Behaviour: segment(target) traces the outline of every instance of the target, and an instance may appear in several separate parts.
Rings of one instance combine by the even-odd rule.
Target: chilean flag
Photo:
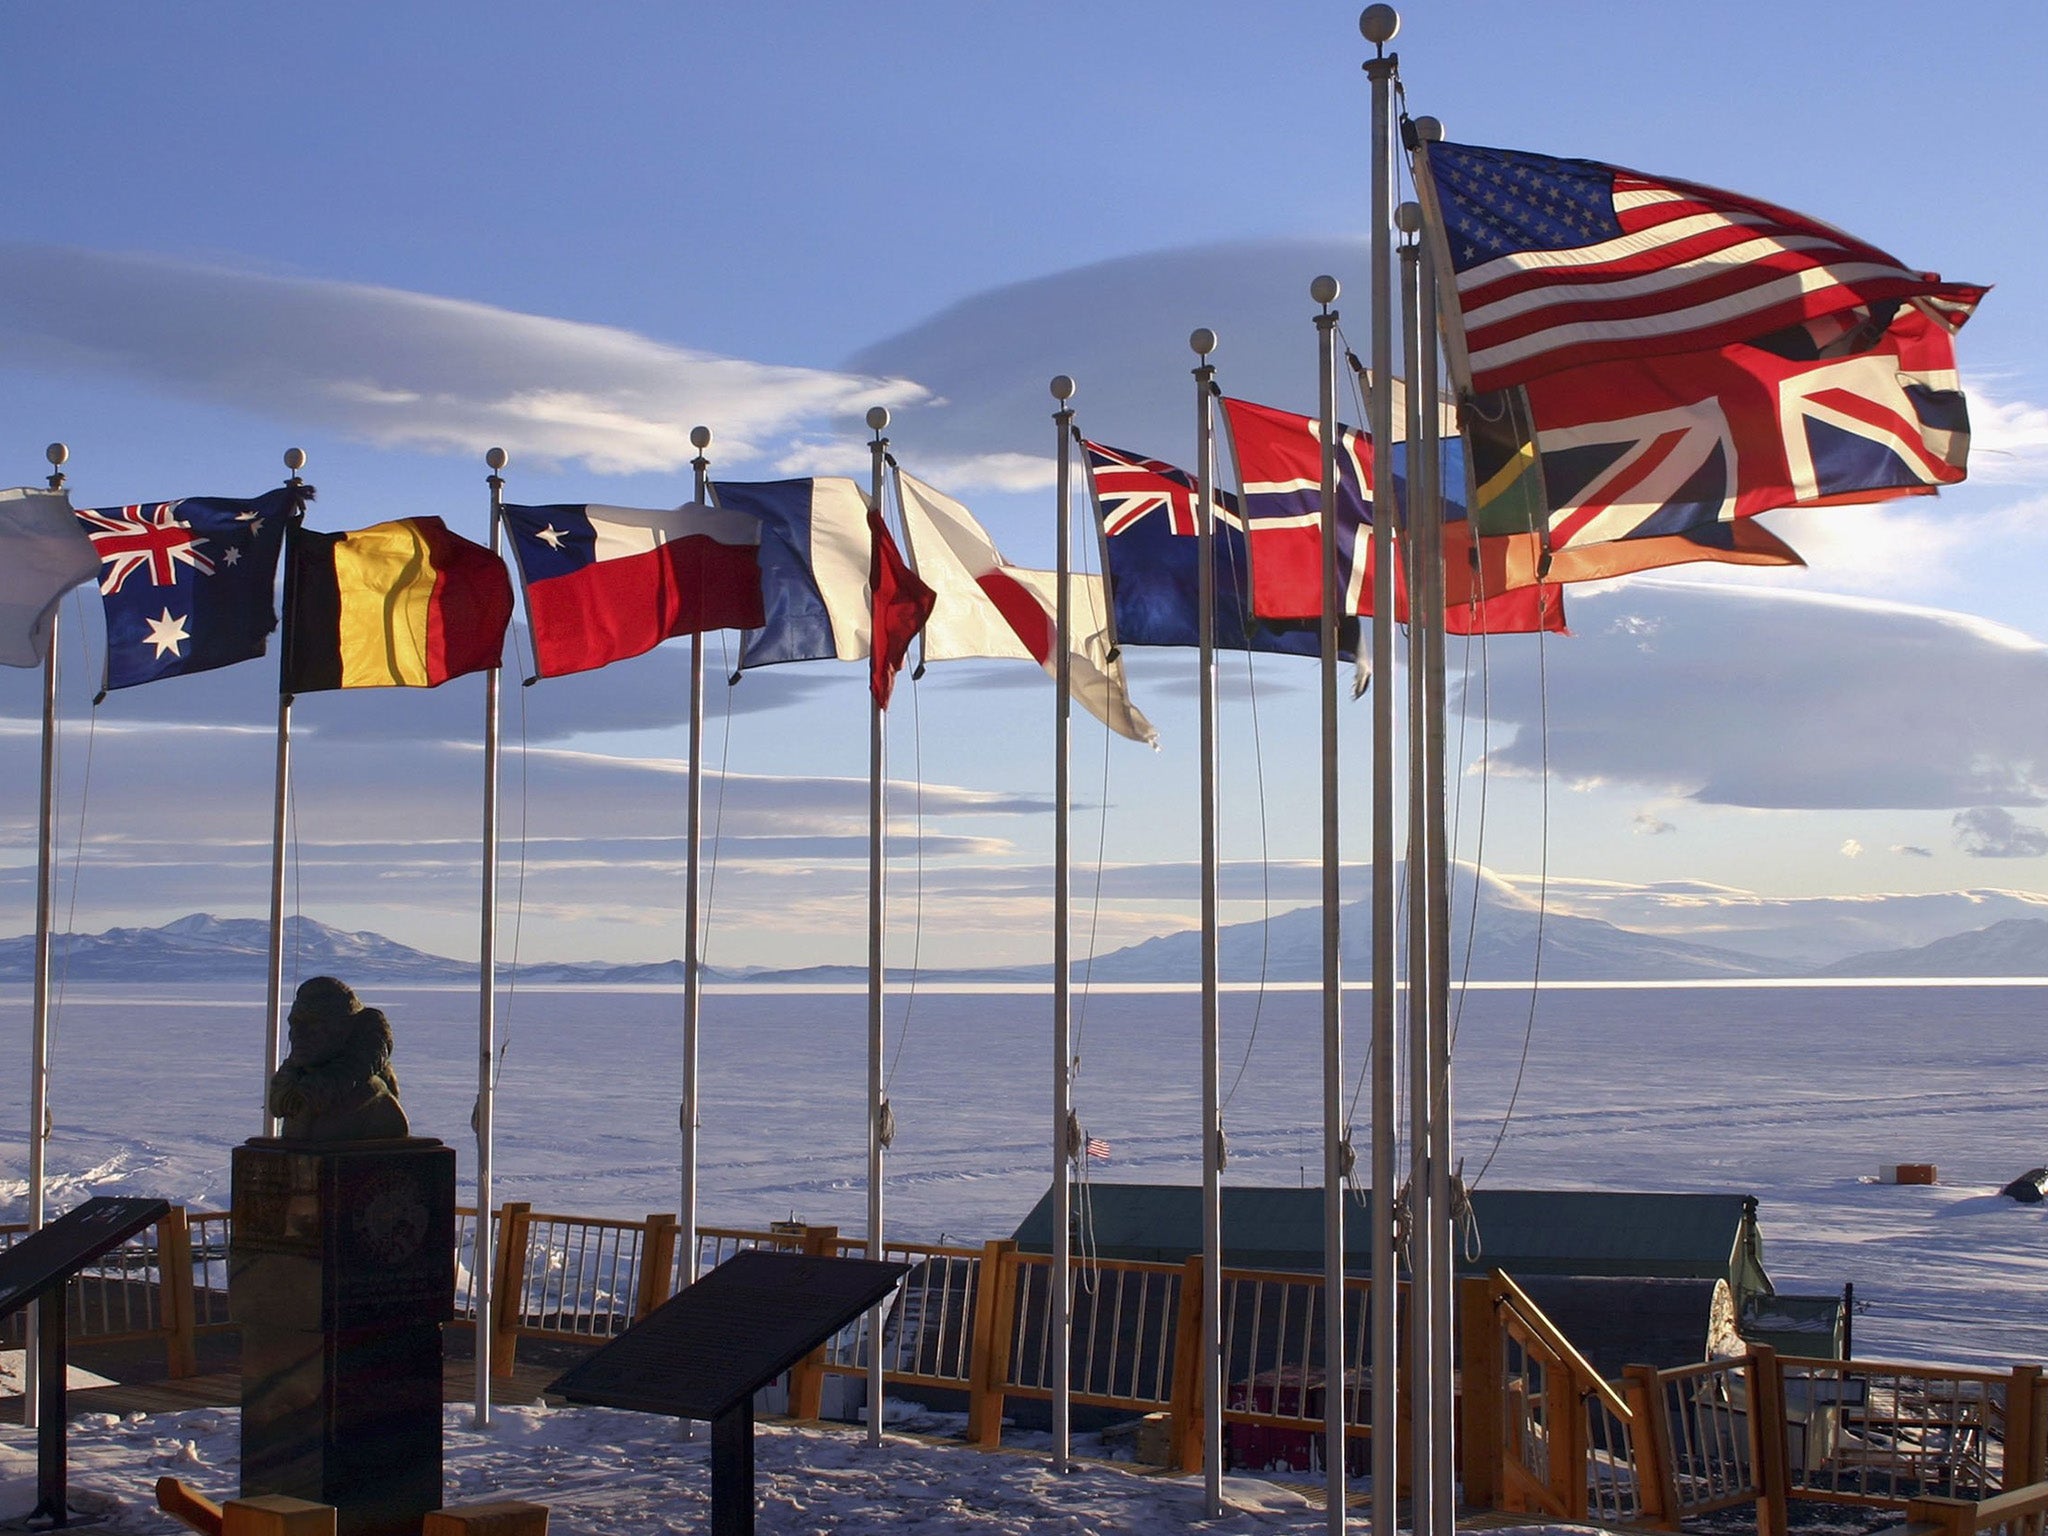
[[[666,638],[721,628],[752,628],[762,623],[759,521],[743,513],[694,504],[668,511],[595,505],[505,506],[502,510],[523,580],[538,676],[554,676],[597,668],[650,650]]]

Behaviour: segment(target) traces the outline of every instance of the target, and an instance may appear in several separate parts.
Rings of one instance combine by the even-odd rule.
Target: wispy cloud
[[[2021,822],[2008,811],[1998,807],[1980,806],[1965,809],[1957,814],[1953,823],[1957,846],[1969,856],[1984,858],[2038,858],[2048,854],[2048,830]]]
[[[771,364],[710,354],[621,329],[511,311],[479,303],[367,285],[238,271],[163,258],[0,242],[0,341],[33,350],[38,367],[68,366],[125,375],[164,389],[352,435],[386,447],[470,453],[499,441],[541,461],[576,461],[605,474],[676,469],[694,456],[687,433],[698,421],[717,424],[722,462],[744,463],[780,453],[791,435],[879,403],[899,407],[924,398],[926,390],[902,378]]]

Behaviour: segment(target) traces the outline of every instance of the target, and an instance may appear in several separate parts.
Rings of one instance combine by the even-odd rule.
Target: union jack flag
[[[1456,281],[1448,306],[1453,372],[1472,391],[1492,392],[1579,364],[1701,351],[1744,341],[1857,307],[1923,298],[1959,326],[1987,290],[1907,268],[1889,254],[1805,215],[1719,189],[1587,161],[1443,142],[1420,146],[1415,172],[1429,228]]]
[[[76,511],[77,517],[100,558],[99,583],[107,626],[105,689],[110,690],[184,673],[207,670],[260,655],[277,621],[273,601],[275,573],[287,521],[301,511],[310,487],[286,486],[255,499],[196,498]]]

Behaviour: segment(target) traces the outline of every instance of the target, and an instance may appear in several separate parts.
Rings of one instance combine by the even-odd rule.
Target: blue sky
[[[904,466],[970,502],[1015,561],[1051,564],[1049,374],[1073,372],[1084,431],[1170,460],[1191,458],[1187,331],[1214,325],[1225,389],[1305,409],[1314,385],[1308,278],[1343,278],[1347,339],[1363,353],[1366,88],[1354,5],[1132,4],[1072,11],[964,6],[84,5],[0,9],[11,137],[0,180],[0,481],[35,481],[45,441],[68,440],[78,503],[253,492],[278,478],[283,447],[306,448],[323,528],[428,512],[482,537],[484,447],[509,449],[512,499],[671,504],[688,497],[688,428],[712,426],[716,469],[737,478],[863,466],[861,411],[886,399]],[[1933,503],[1771,517],[1812,569],[1572,593],[1573,637],[1493,644],[1455,728],[1466,744],[1461,848],[1527,891],[1540,871],[1577,910],[1713,936],[1769,912],[1868,908],[1868,898],[1993,888],[2046,895],[2048,378],[2043,213],[2010,168],[2042,134],[2037,75],[2048,15],[2016,4],[1921,8],[1777,3],[1692,8],[1611,4],[1410,6],[1398,43],[1410,103],[1470,141],[1576,154],[1731,187],[1814,213],[1945,276],[1997,285],[1959,343],[1977,431],[1971,483]],[[635,664],[508,693],[507,839],[524,827],[525,954],[641,958],[677,954],[681,644]],[[262,664],[115,695],[91,723],[79,927],[265,908],[272,673]],[[474,944],[475,683],[420,698],[336,696],[301,703],[295,909],[460,954]],[[757,673],[713,705],[714,759],[729,766],[712,958],[735,963],[861,955],[864,702],[860,669],[815,665]],[[1026,960],[1043,955],[1051,696],[1035,668],[954,663],[931,671],[895,715],[900,911],[922,846],[926,960]],[[1104,946],[1192,921],[1194,710],[1189,657],[1134,653],[1131,690],[1166,738],[1157,755],[1076,732],[1084,851],[1107,804]],[[1280,860],[1275,899],[1308,900],[1315,837],[1312,668],[1276,661],[1226,669],[1230,916],[1259,911],[1261,852]],[[30,926],[34,677],[0,676],[2,898]],[[94,615],[67,608],[66,826],[85,784]],[[1364,847],[1365,706],[1347,712],[1350,846]],[[1950,929],[1972,926],[1968,904],[1920,903]]]

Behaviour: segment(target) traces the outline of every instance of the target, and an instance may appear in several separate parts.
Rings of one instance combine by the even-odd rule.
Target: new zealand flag
[[[276,568],[288,522],[302,512],[311,487],[287,485],[255,499],[201,498],[82,510],[76,514],[100,557],[99,587],[103,601],[107,638],[104,692],[170,676],[213,669],[260,656],[277,621],[273,595]]]

